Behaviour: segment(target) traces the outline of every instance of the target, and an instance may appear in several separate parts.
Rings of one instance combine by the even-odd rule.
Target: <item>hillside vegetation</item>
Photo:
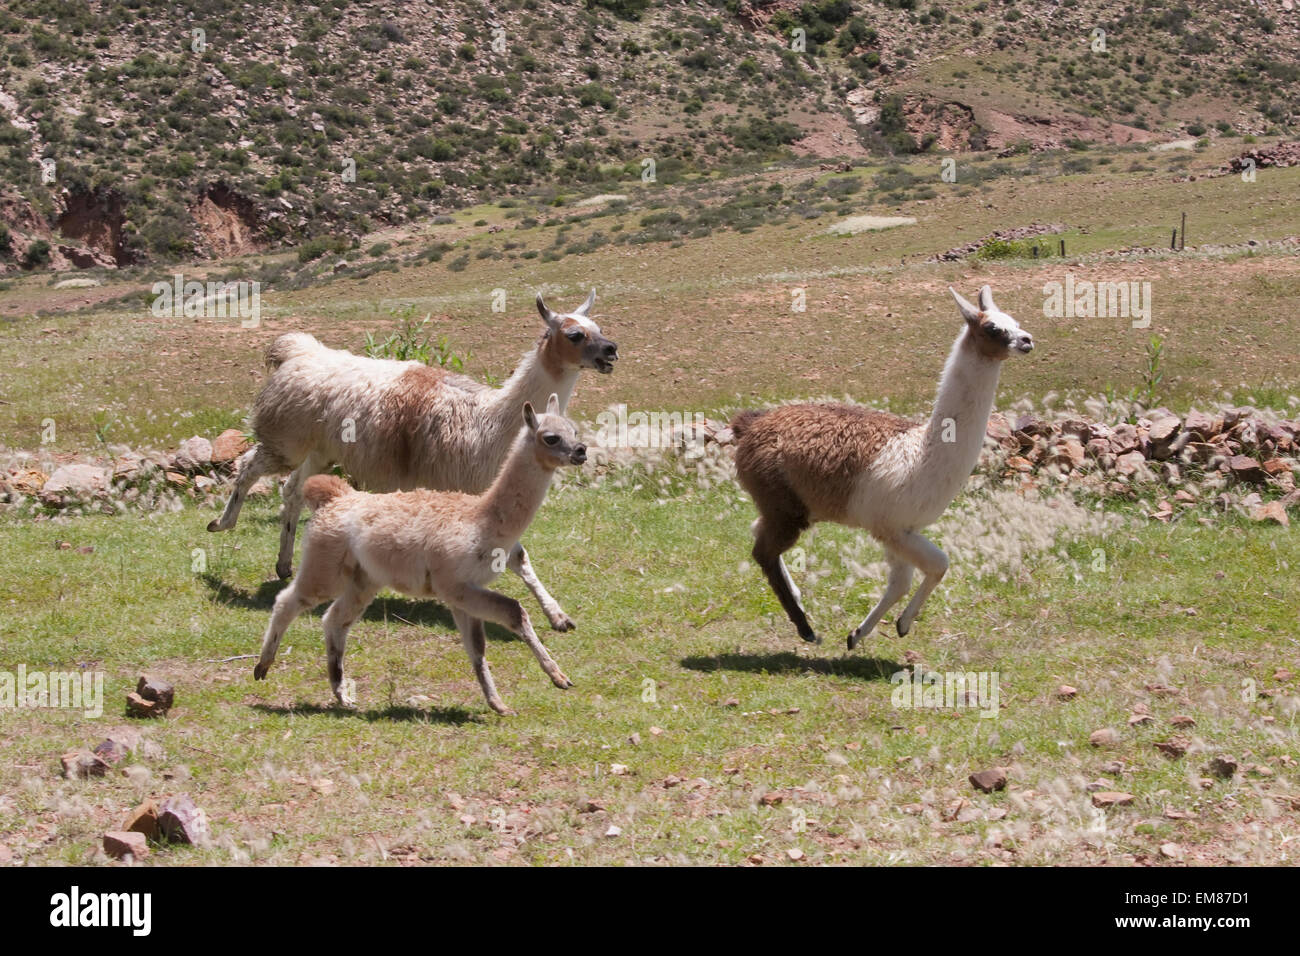
[[[406,3],[325,1],[317,4],[139,0],[98,4],[19,0],[0,13],[0,259],[7,270],[104,266],[226,256],[327,237],[339,251],[371,230],[439,217],[485,200],[525,194],[546,203],[565,190],[641,181],[669,184],[721,169],[747,168],[787,152],[851,161],[931,150],[1025,149],[1092,141],[1120,143],[1182,135],[1286,134],[1295,127],[1299,77],[1296,17],[1271,0],[1244,9],[1234,4],[1148,1],[1124,11],[1090,0],[1043,6],[1021,1],[923,4],[910,0],[810,0],[806,3],[618,0]]]

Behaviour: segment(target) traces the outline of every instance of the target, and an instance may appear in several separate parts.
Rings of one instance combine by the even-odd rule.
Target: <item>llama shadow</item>
[[[867,680],[889,680],[892,674],[904,669],[904,665],[882,658],[847,656],[829,658],[801,656],[793,652],[780,652],[763,654],[727,653],[710,656],[695,656],[683,658],[679,663],[687,669],[705,672],[721,670],[769,674],[813,672],[821,674]]]
[[[457,726],[471,723],[484,724],[482,716],[460,707],[434,707],[427,710],[407,705],[389,705],[383,708],[361,709],[351,709],[336,705],[324,706],[305,702],[284,706],[253,704],[253,709],[268,715],[283,716],[323,716],[361,720],[369,723],[384,722],[408,722],[452,725]]]
[[[459,633],[449,608],[433,600],[417,600],[391,595],[380,595],[368,606],[362,616],[363,620],[371,622],[393,621],[421,627]],[[213,601],[230,607],[270,612],[277,596],[289,583],[277,580],[262,581],[255,591],[247,591],[228,584],[215,574],[208,572],[201,575],[202,579],[211,592]],[[486,623],[485,629],[488,640],[505,642],[519,639],[505,628],[492,623]],[[328,604],[323,604],[303,615],[321,616]]]

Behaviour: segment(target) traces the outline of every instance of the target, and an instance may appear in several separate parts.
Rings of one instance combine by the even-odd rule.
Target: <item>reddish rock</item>
[[[132,811],[125,822],[123,827],[125,831],[140,833],[148,839],[157,839],[159,835],[159,808],[154,800],[148,799]]]
[[[974,788],[985,793],[1003,790],[1007,783],[1007,773],[1001,768],[992,768],[969,775],[969,781]]]
[[[1257,459],[1245,455],[1235,455],[1228,459],[1227,465],[1229,470],[1238,481],[1260,484],[1264,483],[1266,479],[1266,474]]]
[[[83,751],[74,751],[62,755],[61,760],[65,777],[69,779],[83,779],[104,776],[109,769],[109,764],[94,754]]]
[[[212,440],[210,459],[212,463],[225,463],[233,461],[251,446],[240,430],[236,429],[228,429]]]
[[[207,818],[203,810],[197,807],[188,794],[180,794],[170,798],[163,803],[158,816],[158,827],[163,838],[170,842],[190,844],[198,846],[206,843],[209,835]]]
[[[103,847],[106,854],[112,858],[120,860],[128,856],[137,861],[143,859],[148,856],[150,851],[148,846],[146,837],[141,833],[124,831],[114,831],[103,834]]]
[[[1256,521],[1272,521],[1284,527],[1289,527],[1290,520],[1285,508],[1278,499],[1260,504],[1252,508],[1250,512],[1251,518]]]
[[[1091,795],[1092,806],[1102,808],[1116,806],[1127,806],[1132,804],[1134,799],[1133,795],[1127,793],[1115,791],[1098,791]]]

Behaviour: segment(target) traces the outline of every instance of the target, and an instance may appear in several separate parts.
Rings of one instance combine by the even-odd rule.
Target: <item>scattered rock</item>
[[[250,443],[238,429],[226,429],[210,443],[210,462],[215,463],[226,463],[234,461],[250,447]]]
[[[1185,715],[1176,715],[1170,719],[1171,725],[1177,727],[1186,727],[1195,726],[1196,722],[1192,717]]]
[[[1078,690],[1072,686],[1063,684],[1058,687],[1056,694],[1057,698],[1061,700],[1071,700],[1078,695]]]
[[[776,791],[770,791],[763,794],[759,802],[764,806],[778,806],[784,801],[784,795]]]
[[[1171,842],[1160,845],[1160,853],[1167,858],[1174,860],[1182,860],[1184,853],[1182,847],[1174,843]]]
[[[968,780],[974,788],[985,793],[1003,790],[1007,783],[1007,775],[1005,770],[1001,768],[991,768],[971,774]]]
[[[181,442],[174,458],[175,467],[182,470],[193,471],[211,464],[213,460],[213,445],[208,439],[198,436],[194,436]]]
[[[1119,740],[1118,734],[1112,728],[1101,728],[1091,733],[1089,737],[1090,744],[1095,747],[1107,747],[1115,745]]]
[[[127,695],[127,710],[132,716],[147,717],[160,717],[165,715],[174,704],[174,691],[172,685],[166,682],[143,674],[139,679],[136,691]]]
[[[142,834],[146,839],[153,840],[157,839],[159,835],[159,809],[157,804],[153,799],[149,799],[136,807],[127,818],[123,826],[124,830]]]
[[[109,738],[103,741],[95,747],[93,753],[110,766],[115,766],[123,760],[129,753],[131,748],[119,741]]]
[[[205,812],[196,806],[189,794],[180,794],[170,798],[163,803],[158,816],[158,828],[163,838],[170,842],[201,846],[205,844],[209,837],[208,823]]]
[[[1117,791],[1097,791],[1090,796],[1093,807],[1104,808],[1114,806],[1127,806],[1132,804],[1134,799],[1133,795]]]
[[[805,858],[804,852],[798,848],[789,848],[786,852],[790,860],[797,862]]]
[[[1239,454],[1229,458],[1227,464],[1229,470],[1238,481],[1256,484],[1264,484],[1268,476],[1256,458]]]
[[[114,831],[103,834],[103,849],[109,857],[120,860],[129,856],[134,860],[139,861],[148,856],[150,852],[147,839],[142,833],[130,831]]]
[[[1207,767],[1208,771],[1216,776],[1227,779],[1233,777],[1237,771],[1239,765],[1235,758],[1227,754],[1217,756],[1211,760]]]
[[[1177,759],[1182,757],[1186,753],[1189,742],[1184,738],[1180,737],[1174,737],[1166,741],[1156,742],[1154,745],[1163,755],[1171,759]]]
[[[1272,500],[1259,505],[1251,509],[1250,516],[1254,521],[1272,521],[1284,527],[1289,527],[1289,517],[1285,508],[1279,500]]]
[[[85,779],[104,776],[111,766],[98,756],[82,750],[65,753],[61,758],[64,774],[67,779]]]

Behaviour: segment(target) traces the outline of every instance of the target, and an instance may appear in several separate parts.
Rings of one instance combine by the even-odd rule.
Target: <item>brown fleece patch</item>
[[[738,479],[754,499],[761,515],[805,512],[810,521],[842,520],[857,479],[889,440],[915,427],[917,423],[883,412],[830,403],[781,406],[746,422],[735,453]],[[790,503],[778,499],[794,494],[803,509],[791,508]]]
[[[984,319],[981,311],[981,320],[978,324],[968,323],[970,334],[966,337],[982,356],[998,361],[1006,360],[1010,355],[1010,338],[1006,331],[999,326]]]
[[[440,368],[418,365],[402,373],[384,392],[379,403],[379,415],[373,426],[383,430],[386,444],[392,451],[392,461],[395,474],[405,476],[410,474],[415,453],[415,436],[427,416],[426,411],[438,392],[445,387],[446,373]]]
[[[314,475],[304,483],[303,496],[309,508],[314,511],[338,496],[351,492],[352,488],[342,479],[335,475]]]

